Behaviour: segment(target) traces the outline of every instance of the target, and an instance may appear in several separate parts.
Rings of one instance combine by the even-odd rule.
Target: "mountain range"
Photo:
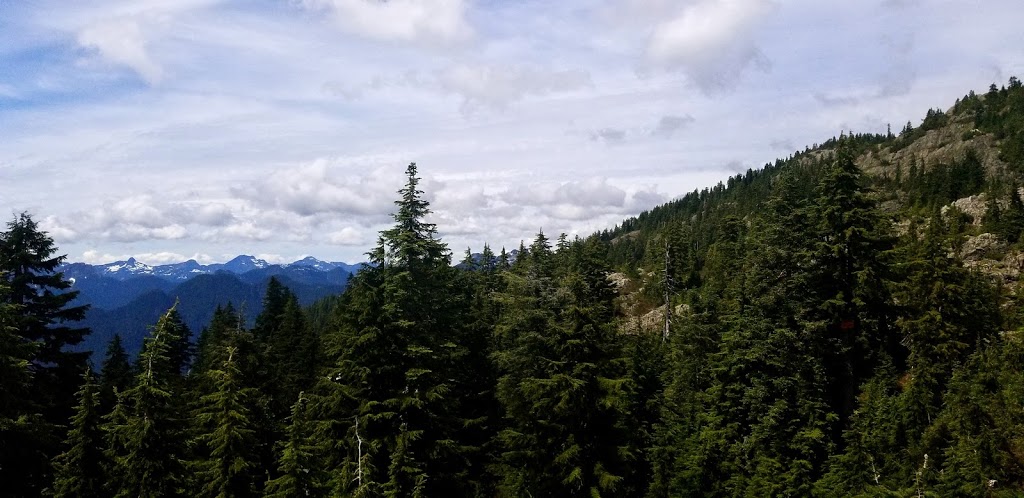
[[[304,307],[324,297],[342,293],[348,280],[363,265],[324,261],[309,257],[287,264],[273,264],[250,255],[241,255],[225,263],[203,265],[194,260],[173,264],[150,266],[133,259],[105,264],[67,263],[58,268],[79,294],[73,304],[91,306],[82,325],[93,330],[77,349],[94,352],[94,363],[100,363],[111,338],[119,333],[130,355],[139,350],[148,327],[154,324],[161,314],[177,302],[178,310],[195,337],[210,320],[215,309],[230,303],[250,322],[260,313],[267,283],[272,276],[291,290]]]

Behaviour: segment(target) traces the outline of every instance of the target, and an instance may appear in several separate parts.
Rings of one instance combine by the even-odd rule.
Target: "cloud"
[[[667,115],[660,118],[657,125],[651,133],[654,136],[666,138],[670,138],[679,130],[694,122],[696,119],[689,115],[679,116]]]
[[[352,227],[345,227],[338,231],[328,234],[328,241],[332,244],[346,246],[361,246],[366,244],[367,240],[362,232]]]
[[[917,72],[910,56],[914,46],[914,38],[910,35],[898,36],[891,36],[887,35],[881,39],[882,48],[887,51],[886,59],[888,63],[879,78],[879,88],[877,96],[881,98],[906,95],[910,92],[917,77]]]
[[[769,142],[769,146],[775,151],[786,154],[788,154],[798,150],[792,141],[783,139],[773,140]]]
[[[494,110],[505,110],[512,104],[530,97],[538,97],[569,92],[593,86],[588,72],[576,69],[554,69],[533,65],[509,64],[484,64],[458,63],[432,72],[408,71],[396,76],[389,77],[378,75],[360,83],[329,81],[322,86],[323,93],[349,101],[358,101],[368,94],[397,88],[429,91],[461,97],[461,111],[468,114],[482,108]]]
[[[466,3],[462,0],[303,0],[302,5],[311,10],[330,12],[339,26],[350,33],[378,40],[417,43],[436,43],[447,44],[466,40],[472,37],[473,32],[466,19]]]
[[[813,96],[815,100],[825,106],[831,107],[833,106],[856,105],[863,101],[867,97],[866,95],[838,94],[826,94],[821,92],[817,92]]]
[[[215,235],[225,236],[232,238],[255,241],[264,241],[276,236],[280,236],[282,234],[276,233],[268,228],[260,225],[253,221],[244,221],[235,223],[214,232],[208,232],[208,235]],[[211,239],[217,240],[216,236]]]
[[[145,252],[133,254],[121,254],[117,255],[106,253],[94,249],[90,249],[83,252],[81,256],[76,261],[92,264],[104,264],[119,261],[124,261],[133,256],[138,261],[151,266],[155,266],[183,262],[189,260],[195,260],[202,264],[209,264],[215,262],[214,258],[206,254],[200,253],[195,253],[190,256],[179,253],[166,251],[156,252]]]
[[[149,193],[143,193],[106,201],[96,206],[61,216],[49,215],[40,223],[54,238],[65,242],[83,240],[107,240],[123,242],[132,242],[151,239],[166,240],[176,240],[190,237],[189,225],[227,226],[236,220],[230,207],[219,201],[168,202]]]
[[[151,85],[159,83],[163,76],[163,70],[150,56],[147,51],[145,39],[138,21],[132,18],[122,17],[96,22],[86,27],[78,34],[77,41],[81,46],[96,50],[101,57],[114,64],[126,66],[134,71]]]
[[[436,74],[436,82],[442,91],[457,94],[463,98],[463,109],[468,111],[481,107],[503,109],[512,103],[523,99],[528,96],[541,96],[549,94],[567,92],[591,86],[590,74],[585,71],[569,69],[563,70],[555,70],[529,65],[479,65],[459,64],[448,67]]]
[[[272,207],[303,216],[322,214],[338,214],[381,216],[389,214],[397,186],[394,168],[380,168],[359,174],[344,175],[345,166],[326,159],[319,159],[307,165],[275,171],[263,179],[230,189],[234,196],[267,208]]]
[[[597,130],[590,133],[590,140],[595,141],[602,141],[609,145],[623,142],[626,136],[626,132],[624,130],[613,128],[606,128]]]
[[[686,74],[693,83],[705,93],[712,94],[735,87],[736,81],[744,70],[752,64],[765,71],[771,65],[755,44],[751,33],[759,22],[773,10],[773,3],[767,0],[704,0],[686,6],[674,16],[654,27],[646,48],[647,61],[654,66],[670,70],[679,70]]]

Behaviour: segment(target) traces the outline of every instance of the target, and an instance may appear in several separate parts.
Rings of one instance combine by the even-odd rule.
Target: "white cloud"
[[[138,21],[130,18],[116,18],[97,22],[83,29],[78,36],[78,43],[84,47],[95,49],[105,59],[112,63],[126,66],[138,73],[141,77],[151,84],[159,83],[163,76],[163,70],[150,56],[147,52],[145,39]]]
[[[568,0],[561,2],[298,0],[241,3],[218,0],[110,0],[87,2],[40,0],[5,4],[0,40],[6,94],[18,93],[0,120],[0,208],[36,214],[66,252],[210,254],[226,258],[239,253],[314,254],[319,258],[360,260],[379,229],[387,227],[404,164],[418,161],[439,230],[458,252],[467,244],[515,245],[538,230],[586,234],[609,227],[669,197],[724,180],[735,168],[759,165],[848,129],[883,132],[887,123],[917,122],[929,107],[950,105],[955,98],[1024,71],[1018,47],[1024,45],[1017,2],[995,0],[975,9],[960,0],[941,10],[902,0],[904,8],[809,0],[770,3],[751,0]],[[771,71],[757,70],[769,57]],[[135,85],[124,74],[149,84]]]
[[[679,116],[671,115],[665,115],[660,118],[657,124],[651,133],[652,135],[665,138],[670,138],[679,130],[693,123],[696,120],[690,115]]]
[[[17,90],[11,85],[0,82],[0,97],[13,98],[18,98],[19,94]]]
[[[770,0],[702,0],[685,7],[674,16],[655,27],[648,42],[646,55],[650,63],[657,67],[683,71],[697,86],[707,93],[712,93],[735,86],[735,81],[746,67],[753,63],[764,69],[769,63],[754,43],[751,31],[773,9]]]
[[[608,144],[614,144],[621,143],[626,138],[626,133],[624,130],[613,128],[605,128],[594,131],[590,135],[590,139],[593,141],[602,141]]]
[[[472,35],[472,30],[466,19],[466,2],[461,0],[303,0],[302,4],[310,10],[329,10],[338,24],[344,29],[355,34],[375,39],[390,41],[440,43],[445,44],[469,39]]]
[[[534,66],[518,65],[476,65],[460,64],[447,68],[437,74],[437,83],[443,91],[454,93],[462,97],[464,110],[470,111],[479,107],[486,107],[501,109],[528,96],[539,96],[576,90],[593,85],[589,74],[582,70],[553,70]]]
[[[216,261],[210,255],[199,253],[194,253],[191,256],[179,253],[166,251],[158,252],[144,252],[133,254],[113,254],[107,253],[94,249],[90,249],[83,252],[75,261],[91,264],[104,264],[119,261],[123,261],[133,257],[138,261],[151,266],[156,266],[183,262],[189,260],[195,260],[201,264],[209,264]]]
[[[346,246],[361,246],[367,244],[367,239],[361,231],[351,227],[346,227],[338,231],[328,234],[328,241],[332,244]]]
[[[555,206],[560,205],[620,207],[624,205],[626,197],[626,191],[616,186],[609,184],[606,178],[590,178],[585,180],[516,187],[506,192],[501,196],[504,201],[514,205],[529,206]]]
[[[234,195],[265,207],[272,207],[304,216],[323,214],[375,215],[380,216],[389,213],[398,184],[394,168],[380,168],[355,174],[345,174],[352,169],[327,159],[318,159],[307,165],[278,170],[263,179],[231,189]]]
[[[251,221],[245,221],[232,224],[217,231],[214,233],[226,236],[245,240],[258,241],[268,240],[273,236],[278,236],[282,234],[276,234],[266,227],[260,226],[255,222]]]

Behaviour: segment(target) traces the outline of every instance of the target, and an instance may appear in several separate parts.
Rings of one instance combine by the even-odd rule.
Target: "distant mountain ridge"
[[[262,296],[271,277],[276,278],[293,292],[304,307],[324,297],[339,294],[345,289],[348,279],[363,265],[322,261],[313,257],[307,257],[289,264],[271,264],[254,256],[240,255],[225,263],[203,265],[193,260],[171,264],[150,266],[133,259],[104,264],[67,263],[58,268],[79,294],[74,303],[91,305],[83,324],[93,331],[77,349],[94,351],[94,362],[99,362],[113,334],[120,334],[129,353],[136,353],[148,328],[176,301],[183,319],[193,332],[193,340],[208,322],[217,306],[233,304],[249,322],[262,311]]]
[[[211,274],[221,271],[238,274],[275,267],[285,268],[294,267],[311,268],[321,271],[328,271],[339,268],[349,273],[355,273],[362,264],[350,264],[342,262],[328,262],[309,256],[289,264],[273,264],[250,255],[240,255],[227,262],[204,265],[193,259],[179,263],[150,266],[131,257],[127,260],[97,265],[92,265],[85,263],[66,263],[58,269],[64,272],[66,278],[74,278],[97,275],[123,280],[140,276],[148,275],[180,282],[201,274]]]

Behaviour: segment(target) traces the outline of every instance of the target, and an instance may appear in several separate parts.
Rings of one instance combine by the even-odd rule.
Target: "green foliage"
[[[118,497],[159,497],[184,496],[185,479],[184,452],[184,408],[179,389],[181,385],[178,367],[172,360],[173,349],[180,343],[180,319],[173,308],[162,316],[146,340],[138,361],[138,372],[134,385],[119,396],[117,404],[104,425],[107,443],[107,456],[112,460],[109,483],[110,495]]]
[[[57,269],[65,256],[56,256],[57,250],[53,241],[27,213],[21,213],[7,224],[7,230],[0,233],[0,307],[6,308],[3,325],[4,356],[11,355],[2,368],[11,374],[9,383],[12,394],[27,387],[32,395],[11,402],[14,415],[10,417],[0,442],[4,447],[0,454],[0,477],[4,477],[4,492],[12,496],[37,496],[51,482],[49,461],[60,451],[60,438],[55,429],[69,419],[72,413],[79,375],[86,366],[87,352],[69,352],[64,347],[80,343],[89,330],[73,327],[73,323],[83,318],[87,307],[70,305],[77,295]]]
[[[300,393],[297,400],[293,405],[285,438],[281,444],[278,469],[280,476],[275,479],[267,481],[265,495],[269,498],[298,498],[323,495],[325,478],[319,470],[317,459],[317,447],[313,425],[309,417],[308,400],[304,393]]]
[[[453,287],[455,274],[447,247],[436,236],[436,228],[422,219],[429,213],[428,203],[422,199],[415,163],[408,166],[406,186],[399,191],[394,227],[382,232],[377,247],[369,253],[374,266],[366,268],[351,280],[345,299],[338,308],[338,329],[327,339],[329,356],[333,361],[317,407],[340,448],[327,463],[336,493],[364,496],[423,496],[464,494],[463,488],[474,485],[463,479],[468,454],[459,438],[466,421],[460,414],[460,401],[452,395],[465,380],[455,377],[454,359],[462,356],[457,340],[464,326],[462,294]]]
[[[131,384],[134,377],[127,353],[123,347],[120,335],[115,334],[107,348],[106,355],[101,368],[98,395],[101,413],[109,413],[116,403],[117,393],[125,391]]]
[[[4,492],[16,497],[38,495],[44,484],[47,457],[45,451],[52,428],[43,420],[33,394],[32,362],[39,344],[27,340],[19,334],[16,325],[20,307],[11,303],[6,296],[8,289],[5,279],[0,279],[0,484],[4,485]]]
[[[220,369],[210,370],[205,373],[216,389],[203,396],[192,414],[200,432],[194,440],[202,457],[192,465],[196,468],[197,496],[224,498],[253,496],[257,484],[253,454],[255,447],[248,406],[254,390],[241,386],[241,373],[235,361],[236,349],[228,346],[225,360]]]
[[[55,459],[56,476],[53,488],[53,495],[57,498],[97,498],[106,496],[103,491],[104,473],[104,461],[102,451],[101,417],[99,411],[98,386],[95,381],[91,369],[87,369],[83,375],[83,383],[77,394],[78,402],[65,443],[66,450]]]
[[[600,246],[580,242],[572,245],[563,242],[561,251],[553,254],[544,235],[539,233],[522,263],[506,274],[507,289],[501,297],[503,312],[495,329],[500,346],[494,357],[499,374],[497,395],[505,410],[506,428],[498,435],[503,451],[500,457],[503,492],[509,496],[545,495],[554,496],[613,496],[630,491],[624,487],[630,456],[624,427],[630,387],[626,373],[626,360],[612,326],[614,292],[594,254]]]

